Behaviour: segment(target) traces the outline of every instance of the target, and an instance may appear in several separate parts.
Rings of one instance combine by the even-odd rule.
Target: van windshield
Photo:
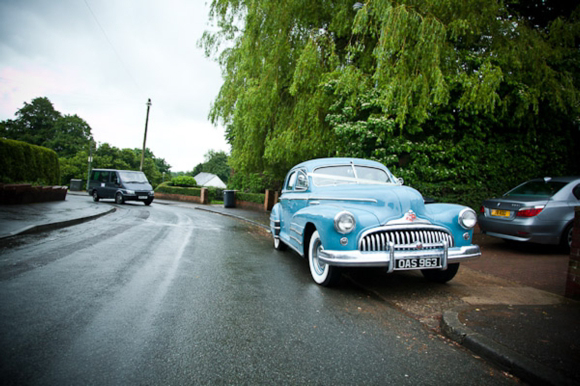
[[[131,171],[120,171],[119,174],[121,180],[126,183],[148,183],[148,181],[144,173],[143,172]]]

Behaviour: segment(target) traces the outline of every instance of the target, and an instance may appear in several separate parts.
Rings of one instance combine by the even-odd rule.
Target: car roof
[[[545,181],[545,178],[550,178],[550,181],[561,182],[569,183],[578,180],[580,180],[580,176],[564,176],[562,177],[549,177],[532,179],[529,181]]]
[[[334,158],[323,158],[315,159],[303,162],[295,166],[293,169],[301,168],[305,168],[309,170],[312,170],[322,166],[347,165],[352,163],[356,165],[377,167],[382,169],[386,169],[384,165],[380,163],[375,161],[357,158],[341,158],[338,157]]]
[[[129,170],[111,169],[107,169],[95,168],[91,170],[94,171],[109,171],[126,172],[142,172],[140,171],[133,170]]]

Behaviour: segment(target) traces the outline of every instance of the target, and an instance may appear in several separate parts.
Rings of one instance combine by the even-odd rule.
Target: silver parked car
[[[546,244],[559,244],[568,249],[571,243],[574,214],[574,207],[580,205],[580,177],[563,177],[553,178],[547,177],[543,179],[535,179],[528,181],[505,193],[503,197],[485,200],[478,216],[478,222],[483,233],[508,240]]]

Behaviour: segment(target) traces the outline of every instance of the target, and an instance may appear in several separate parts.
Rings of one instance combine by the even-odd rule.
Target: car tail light
[[[519,217],[532,217],[536,216],[542,211],[544,207],[542,206],[540,207],[532,207],[534,208],[526,207],[522,208],[517,212],[516,216]]]
[[[480,213],[484,214],[485,212],[485,207],[482,205],[480,208]]]

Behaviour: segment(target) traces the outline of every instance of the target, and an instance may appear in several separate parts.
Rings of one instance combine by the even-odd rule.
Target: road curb
[[[569,379],[547,367],[522,355],[503,345],[498,343],[491,339],[470,329],[459,321],[459,313],[467,308],[463,307],[459,309],[447,311],[442,314],[441,324],[441,328],[444,335],[478,355],[496,364],[524,381],[534,385],[551,385],[555,386],[566,385],[577,385],[577,383]]]
[[[12,232],[6,235],[0,235],[0,241],[1,241],[17,236],[25,234],[29,234],[59,229],[79,224],[90,221],[114,212],[116,211],[116,208],[112,208],[108,210],[94,215],[81,217],[73,219],[50,223],[45,224],[33,225],[24,228],[17,231]]]

